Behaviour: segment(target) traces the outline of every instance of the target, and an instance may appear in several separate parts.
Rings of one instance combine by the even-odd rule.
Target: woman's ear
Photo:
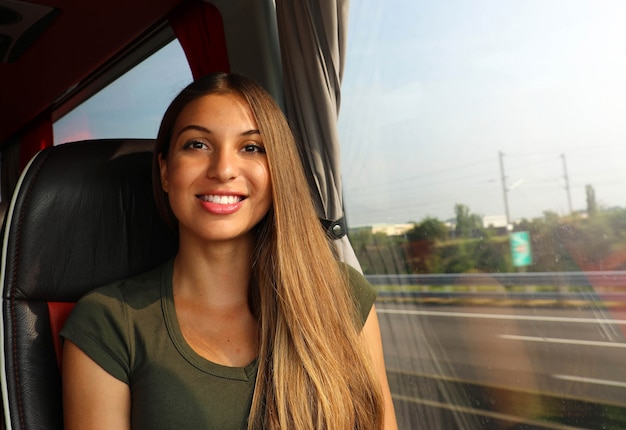
[[[167,161],[162,157],[162,153],[158,153],[158,159],[160,172],[161,186],[164,192],[168,194],[168,189],[169,185],[167,167]]]

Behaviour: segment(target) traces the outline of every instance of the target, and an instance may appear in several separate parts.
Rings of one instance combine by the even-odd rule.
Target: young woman
[[[153,170],[155,198],[162,215],[179,233],[179,251],[173,260],[146,274],[96,290],[78,303],[61,334],[65,337],[63,368],[65,429],[393,429],[397,428],[386,375],[372,288],[357,271],[338,263],[315,213],[292,133],[278,106],[260,86],[239,74],[214,74],[192,83],[173,101],[164,116],[157,139]]]

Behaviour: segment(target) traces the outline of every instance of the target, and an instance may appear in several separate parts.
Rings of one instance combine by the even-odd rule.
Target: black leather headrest
[[[51,310],[61,302],[74,302],[88,291],[117,279],[129,277],[147,270],[173,256],[178,241],[158,215],[152,198],[151,175],[152,140],[104,140],[79,142],[45,149],[34,158],[21,177],[6,215],[3,228],[2,313],[0,376],[7,429],[14,430],[47,429],[62,430],[61,380],[55,348],[58,340],[52,324],[60,324],[59,314],[53,317]]]
[[[14,202],[7,215],[4,250],[6,262],[3,297],[21,300],[75,301],[86,292],[98,286],[145,271],[171,257],[175,253],[177,240],[159,216],[154,205],[151,188],[151,163],[153,140],[100,140],[73,143],[45,149],[33,159],[16,190]]]

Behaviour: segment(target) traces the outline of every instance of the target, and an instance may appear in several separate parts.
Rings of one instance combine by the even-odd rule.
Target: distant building
[[[398,236],[403,235],[415,226],[412,224],[380,224],[372,226],[372,233],[378,233],[382,232],[389,236]]]
[[[484,228],[492,227],[497,228],[503,228],[507,227],[507,220],[505,215],[492,215],[490,216],[484,216],[482,219],[482,223]]]
[[[363,226],[353,227],[349,229],[354,232],[358,231],[369,230],[374,234],[379,233],[383,233],[389,236],[399,236],[403,235],[415,226],[412,224],[408,223],[406,224],[376,224],[369,226]]]

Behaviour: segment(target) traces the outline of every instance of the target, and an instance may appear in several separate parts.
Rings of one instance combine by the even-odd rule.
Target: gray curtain
[[[342,199],[342,190],[340,172],[340,148],[337,125],[340,102],[340,89],[345,59],[347,26],[349,5],[349,0],[276,0],[277,21],[284,75],[286,112],[301,145],[301,154],[311,189],[315,197],[316,208],[320,218],[325,220],[331,235],[340,236],[335,241],[341,259],[361,271],[358,261],[345,233],[345,226]]]

